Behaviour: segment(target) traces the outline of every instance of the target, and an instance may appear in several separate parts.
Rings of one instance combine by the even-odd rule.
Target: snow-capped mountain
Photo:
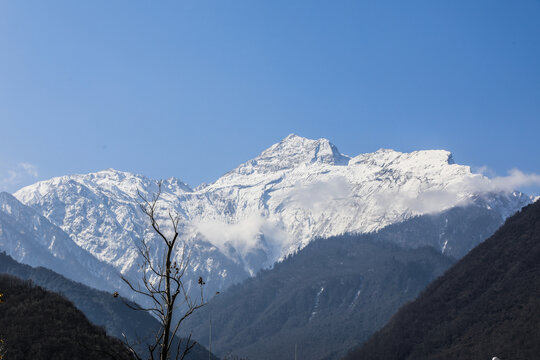
[[[418,215],[437,213],[456,206],[475,205],[490,209],[504,219],[532,200],[518,192],[509,193],[494,188],[487,177],[471,173],[470,167],[455,164],[449,151],[435,150],[404,153],[383,149],[376,152],[350,157],[342,154],[327,139],[309,140],[292,134],[254,158],[226,174],[213,183],[193,189],[179,180],[172,178],[163,182],[158,216],[165,224],[170,209],[181,216],[181,237],[193,247],[192,260],[195,275],[203,275],[212,288],[221,288],[238,281],[307,245],[312,239],[352,232],[371,232]],[[137,278],[138,265],[141,261],[136,246],[144,237],[157,252],[161,247],[138,205],[140,195],[150,198],[158,189],[158,182],[143,176],[110,169],[96,173],[64,176],[40,182],[17,191],[15,197],[38,212],[67,233],[76,244],[103,262],[110,264],[128,277]]]

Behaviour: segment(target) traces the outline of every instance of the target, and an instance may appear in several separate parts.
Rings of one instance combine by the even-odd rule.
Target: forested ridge
[[[86,359],[90,360],[111,358],[122,359],[129,359],[128,351],[119,340],[108,336],[103,328],[91,324],[85,317],[70,301],[59,295],[35,285],[30,281],[25,281],[9,275],[0,275],[0,291],[3,295],[3,301],[0,305],[0,335],[4,341],[6,352],[5,358],[12,360],[48,360],[52,359],[59,360]]]
[[[156,319],[146,312],[134,310],[128,307],[120,297],[114,298],[111,293],[91,288],[83,284],[70,280],[51,270],[41,267],[36,268],[17,262],[12,258],[4,253],[0,253],[0,274],[10,274],[51,291],[59,293],[71,301],[92,323],[104,328],[107,334],[122,340],[124,333],[131,342],[143,341],[140,345],[136,345],[137,350],[143,353],[146,349],[145,341],[151,339],[159,325]],[[203,359],[208,359],[208,350],[197,344],[191,351],[188,358],[192,360]],[[217,359],[212,354],[211,359]]]
[[[540,355],[540,201],[526,207],[509,219],[494,235],[474,249],[443,276],[435,281],[413,302],[403,307],[382,330],[377,333],[364,345],[347,356],[345,360],[408,359],[412,360],[463,359],[490,359],[496,356],[503,360],[539,359]]]

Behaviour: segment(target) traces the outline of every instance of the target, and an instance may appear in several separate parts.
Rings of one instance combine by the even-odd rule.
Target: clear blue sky
[[[514,167],[529,173],[540,173],[540,0],[415,1],[219,0],[165,1],[0,1],[0,185],[9,192],[34,181],[64,174],[91,172],[111,167],[157,178],[177,177],[194,186],[202,182],[210,182],[292,132],[310,138],[326,137],[348,155],[374,151],[382,147],[405,151],[420,149],[446,149],[452,151],[457,162],[477,167],[486,166],[501,176]]]

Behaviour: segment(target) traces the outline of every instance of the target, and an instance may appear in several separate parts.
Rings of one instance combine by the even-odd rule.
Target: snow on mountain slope
[[[213,183],[193,189],[175,178],[164,181],[158,216],[165,221],[171,208],[182,217],[182,238],[192,244],[194,251],[192,258],[196,273],[205,276],[216,289],[234,283],[281,258],[302,248],[316,237],[325,237],[350,232],[370,232],[417,215],[435,213],[457,206],[474,204],[491,209],[505,218],[532,200],[522,194],[498,191],[491,186],[488,178],[471,172],[469,167],[455,164],[449,152],[437,150],[405,153],[385,149],[351,158],[341,154],[327,139],[311,140],[293,134],[226,174]],[[160,247],[144,215],[138,207],[137,189],[147,198],[157,190],[157,181],[141,176],[110,169],[92,174],[65,176],[37,183],[20,190],[14,194],[20,201],[30,206],[69,234],[75,243],[101,260],[110,264],[129,277],[137,278],[137,265],[140,261],[135,246],[142,238],[148,239],[156,248]]]
[[[138,194],[150,198],[158,189],[158,182],[139,176],[110,169],[93,174],[66,176],[35,184],[35,191],[21,196],[22,191],[17,193],[21,198],[70,235],[75,243],[101,261],[110,264],[132,281],[140,278],[138,271],[142,260],[138,252],[137,247],[142,239],[148,239],[157,253],[163,249],[162,244],[155,236],[146,217],[138,206],[140,199]],[[192,260],[194,267],[192,277],[203,275],[212,288],[218,289],[243,279],[249,275],[244,268],[225,256],[216,248],[203,239],[191,236],[185,213],[180,205],[191,189],[174,178],[163,182],[158,218],[167,226],[168,209],[178,210],[186,222],[184,236],[193,241]]]
[[[99,261],[75,244],[67,234],[31,208],[24,205],[8,193],[2,192],[0,196],[0,249],[18,261],[33,266],[42,266],[53,270],[76,281],[82,282],[99,289],[109,290],[121,288],[119,273],[111,265]]]

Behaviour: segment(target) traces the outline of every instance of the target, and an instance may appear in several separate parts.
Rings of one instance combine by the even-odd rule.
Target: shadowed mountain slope
[[[376,240],[376,235],[348,235],[314,241],[297,254],[275,265],[273,269],[261,271],[257,276],[231,288],[211,299],[209,307],[190,319],[188,328],[194,328],[194,336],[205,343],[209,332],[209,319],[212,318],[212,350],[221,356],[231,353],[257,360],[293,358],[296,343],[300,359],[338,359],[357,343],[365,340],[375,331],[384,325],[401,304],[415,297],[427,284],[451,265],[454,261],[429,247],[409,249]]]
[[[384,328],[374,335],[368,342],[345,358],[349,360],[394,359],[434,360],[441,359],[490,359],[495,356],[503,360],[537,359],[540,354],[540,201],[528,206],[509,219],[493,236],[474,249],[443,276],[435,281],[413,302],[403,307]]]

